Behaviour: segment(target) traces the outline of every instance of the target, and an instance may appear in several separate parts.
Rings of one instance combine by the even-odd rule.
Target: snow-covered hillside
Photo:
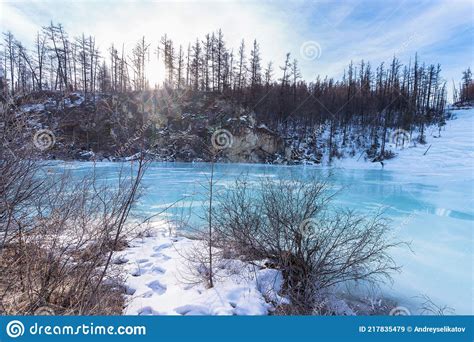
[[[384,168],[388,170],[394,170],[412,173],[441,175],[442,174],[449,176],[449,172],[464,172],[472,177],[474,158],[474,108],[468,109],[454,109],[450,111],[454,114],[454,119],[448,121],[438,137],[438,127],[428,127],[427,133],[427,143],[423,145],[412,142],[406,148],[396,147],[391,141],[387,147],[397,153],[396,157],[392,159],[384,161]],[[361,168],[370,168],[379,169],[382,167],[380,163],[374,163],[368,162],[356,155],[355,157],[336,160],[334,166],[354,169]]]

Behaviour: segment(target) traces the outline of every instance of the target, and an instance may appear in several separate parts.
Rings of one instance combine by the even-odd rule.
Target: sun
[[[145,73],[150,86],[150,87],[154,88],[156,86],[161,86],[165,80],[165,70],[162,61],[159,61],[155,54],[151,55],[150,54],[150,59],[148,64],[146,66]]]

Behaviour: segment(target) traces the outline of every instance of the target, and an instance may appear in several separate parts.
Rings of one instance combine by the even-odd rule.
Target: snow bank
[[[455,116],[455,118],[447,121],[446,125],[441,132],[441,136],[438,136],[438,128],[433,126],[427,128],[426,134],[427,140],[426,144],[416,144],[412,141],[407,148],[397,147],[392,143],[387,144],[386,149],[392,150],[397,154],[395,158],[384,161],[384,169],[391,170],[401,171],[405,170],[412,174],[438,175],[442,174],[447,176],[454,172],[465,172],[472,175],[473,170],[474,144],[474,108],[468,109],[456,109],[451,111]],[[357,155],[352,158],[346,158],[338,160],[334,160],[333,166],[351,169],[379,169],[383,166],[378,162],[367,162]]]
[[[161,229],[157,228],[153,236],[135,240],[130,248],[118,253],[115,257],[115,262],[125,269],[127,275],[125,280],[125,284],[127,289],[125,315],[267,315],[273,308],[271,302],[278,303],[287,303],[286,299],[279,296],[283,281],[282,273],[273,269],[266,269],[237,260],[223,260],[218,263],[214,287],[208,289],[194,277],[190,269],[189,255],[188,251],[198,246],[201,242],[182,237],[170,237]]]

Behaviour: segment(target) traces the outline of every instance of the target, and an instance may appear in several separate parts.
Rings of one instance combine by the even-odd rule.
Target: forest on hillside
[[[425,144],[427,125],[436,125],[440,128],[446,124],[447,81],[443,79],[440,64],[424,64],[416,55],[404,66],[395,55],[391,61],[374,66],[369,61],[350,62],[341,80],[318,75],[311,82],[303,79],[296,59],[289,53],[279,62],[261,60],[261,46],[256,40],[249,44],[243,40],[236,51],[227,45],[221,30],[206,35],[185,46],[173,42],[166,34],[151,41],[140,39],[131,51],[112,45],[106,51],[100,51],[93,36],[70,37],[62,25],[50,23],[37,33],[34,46],[28,47],[16,39],[11,31],[4,33],[2,60],[3,69],[2,90],[4,97],[51,91],[65,93],[81,91],[87,101],[95,102],[99,94],[121,94],[151,91],[167,95],[172,103],[207,96],[212,96],[254,114],[257,120],[286,137],[302,127],[311,129],[323,126],[328,130],[328,146],[330,158],[337,154],[338,145],[345,147],[354,127],[363,132],[368,155],[380,159],[391,156],[385,147],[391,130],[400,129],[410,133],[417,132],[417,136],[410,139]],[[474,94],[471,71],[466,69],[459,87],[454,90],[455,100],[463,102],[473,100]],[[150,84],[148,65],[153,58],[164,64],[165,80],[162,85]],[[304,136],[306,129],[298,133]],[[305,51],[310,54],[316,51]]]

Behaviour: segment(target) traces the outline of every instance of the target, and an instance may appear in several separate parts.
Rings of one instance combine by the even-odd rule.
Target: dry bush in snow
[[[121,314],[123,304],[120,272],[113,267],[112,258],[114,252],[124,247],[131,233],[130,212],[139,194],[140,185],[147,163],[142,157],[134,167],[123,166],[112,182],[99,178],[95,168],[88,174],[81,177],[74,176],[67,171],[35,159],[35,153],[31,138],[25,131],[25,118],[9,105],[3,105],[1,112],[2,136],[2,146],[0,156],[0,314],[40,314],[45,306],[58,314]]]
[[[129,215],[133,204],[137,197],[139,186],[145,165],[141,161],[132,175],[124,168],[118,175],[119,181],[110,183],[97,177],[95,171],[79,179],[73,177],[67,171],[49,175],[38,175],[45,179],[43,184],[46,189],[30,208],[31,218],[24,224],[20,222],[17,230],[3,247],[0,260],[1,273],[0,282],[1,310],[8,314],[34,314],[39,308],[49,307],[58,314],[120,314],[122,309],[120,272],[113,268],[112,257],[114,252],[124,248],[130,235]]]
[[[292,305],[286,308],[281,308],[286,314],[308,314],[312,313],[325,314],[323,292],[338,284],[353,281],[379,282],[390,279],[390,273],[399,269],[390,255],[391,249],[404,244],[391,238],[388,222],[380,215],[364,216],[348,210],[336,210],[329,205],[334,193],[330,192],[327,180],[313,179],[307,182],[265,179],[255,187],[251,187],[246,179],[238,179],[233,190],[225,193],[219,200],[218,208],[213,213],[219,242],[221,247],[248,260],[267,260],[267,265],[282,270],[285,280],[285,293],[291,301]]]

